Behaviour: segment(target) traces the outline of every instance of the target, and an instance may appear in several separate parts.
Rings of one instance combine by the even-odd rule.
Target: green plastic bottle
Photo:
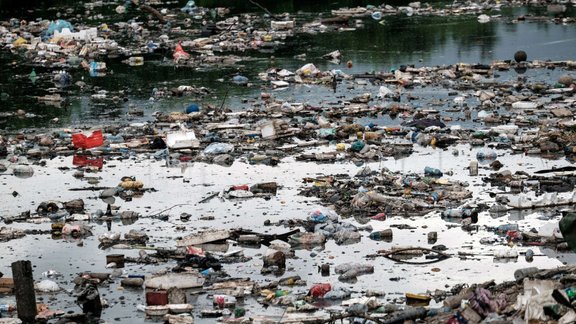
[[[29,79],[33,82],[31,83],[35,83],[36,79],[37,79],[37,75],[34,68],[33,68],[30,74],[29,75]]]

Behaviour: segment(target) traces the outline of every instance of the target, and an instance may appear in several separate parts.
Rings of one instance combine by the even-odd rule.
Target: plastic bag
[[[173,58],[175,61],[182,60],[186,60],[190,58],[190,54],[184,51],[184,50],[181,45],[181,43],[178,43],[173,54]]]
[[[319,284],[314,284],[311,288],[309,292],[309,295],[316,298],[323,298],[325,294],[329,292],[331,290],[331,286],[330,283],[317,283]]]
[[[314,64],[310,63],[306,64],[296,71],[297,76],[298,75],[307,76],[313,76],[319,73],[320,73],[320,71]]]
[[[308,219],[316,223],[323,223],[329,220],[332,221],[337,221],[339,217],[339,216],[334,210],[327,208],[323,206],[316,206],[310,213]]]
[[[204,154],[210,155],[211,154],[216,154],[229,153],[234,151],[234,146],[233,144],[225,143],[213,143],[209,145],[204,149]]]
[[[40,282],[35,284],[35,288],[37,291],[44,292],[55,292],[60,290],[60,289],[59,285],[55,282],[51,280],[43,280]]]

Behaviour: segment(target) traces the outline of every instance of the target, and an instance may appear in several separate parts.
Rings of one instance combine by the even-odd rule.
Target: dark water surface
[[[402,65],[427,66],[447,65],[459,63],[488,64],[496,60],[509,60],[517,50],[527,51],[529,60],[571,60],[575,57],[576,33],[573,25],[554,24],[548,20],[529,20],[513,23],[512,20],[522,15],[554,18],[543,7],[507,9],[487,13],[499,16],[486,23],[478,23],[476,15],[448,16],[407,16],[403,15],[385,16],[380,23],[368,17],[352,20],[349,25],[356,30],[341,32],[329,32],[318,34],[299,34],[289,39],[274,53],[251,51],[229,54],[240,55],[244,60],[232,66],[218,67],[176,67],[169,63],[172,52],[163,52],[147,56],[143,67],[132,67],[121,62],[122,58],[99,58],[107,64],[109,73],[103,77],[91,77],[86,70],[70,69],[74,82],[83,80],[87,85],[114,92],[121,91],[123,100],[107,107],[93,103],[88,98],[90,93],[82,93],[75,86],[66,93],[66,110],[39,103],[34,96],[45,96],[47,88],[52,87],[53,69],[34,67],[39,79],[33,85],[28,77],[33,68],[5,51],[0,51],[0,112],[15,112],[18,108],[34,114],[34,118],[4,118],[0,120],[0,129],[13,131],[23,127],[66,126],[78,126],[104,122],[108,120],[127,120],[126,113],[130,107],[144,108],[146,121],[154,111],[182,111],[192,102],[221,105],[234,110],[249,108],[250,104],[242,103],[241,98],[256,98],[267,84],[258,80],[257,75],[271,67],[279,67],[294,71],[306,63],[313,63],[321,70],[339,69],[348,74],[392,71]],[[319,105],[334,99],[331,89],[316,86],[312,92],[308,87],[292,86],[275,94],[276,98]],[[203,86],[211,90],[211,95],[201,98],[177,98],[149,101],[154,88],[175,87],[181,85]],[[112,11],[116,4],[102,7],[104,20],[86,22],[88,26],[103,23],[125,19]],[[351,97],[355,94],[366,92],[377,93],[377,87],[356,87],[350,90],[340,87],[338,95]],[[54,19],[59,8],[52,8],[42,11],[26,12],[28,19],[38,17]],[[340,65],[328,62],[320,56],[337,49],[343,54]],[[231,84],[229,80],[234,74],[241,74],[249,78],[253,85],[248,87]],[[310,21],[319,14],[297,11],[297,21]],[[334,2],[323,8],[329,8],[355,4]],[[313,10],[314,6],[299,5],[293,10]],[[545,78],[554,76],[553,72],[543,76],[539,70],[531,75]],[[503,73],[503,78],[516,78],[516,73]],[[3,20],[14,16],[14,12],[4,12]],[[574,15],[574,8],[568,7],[567,16]],[[59,122],[54,125],[48,122],[58,116]],[[353,62],[353,68],[345,67],[348,60]],[[171,3],[169,7],[178,9],[179,4]],[[295,59],[294,55],[303,55],[303,59]]]

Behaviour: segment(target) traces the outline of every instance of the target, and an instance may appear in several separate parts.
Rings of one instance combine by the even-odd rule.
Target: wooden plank
[[[12,272],[15,284],[14,292],[16,296],[16,301],[18,313],[18,318],[25,323],[33,323],[37,314],[33,275],[31,263],[30,261],[17,261],[12,264]]]

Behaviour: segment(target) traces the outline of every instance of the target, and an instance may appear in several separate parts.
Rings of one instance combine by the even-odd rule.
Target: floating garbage
[[[191,288],[202,287],[205,279],[201,275],[193,273],[170,273],[165,275],[149,278],[145,280],[144,284],[146,288],[157,289],[166,289],[175,288],[184,289]]]
[[[174,131],[167,134],[166,141],[166,146],[172,149],[195,148],[199,147],[200,143],[197,139],[193,130],[182,130],[180,131]]]
[[[40,292],[56,292],[60,290],[61,289],[59,285],[55,282],[51,280],[45,279],[35,284],[35,289]]]
[[[482,14],[477,17],[479,23],[486,23],[490,22],[491,18],[491,17],[485,14]]]
[[[495,161],[498,157],[496,152],[494,151],[478,151],[476,154],[476,158],[479,164],[484,165],[489,164]]]
[[[47,29],[42,32],[42,37],[45,41],[55,35],[55,31],[62,32],[63,29],[67,29],[69,31],[73,31],[74,29],[71,23],[65,20],[59,19],[56,20],[51,22],[50,23]]]
[[[173,54],[173,60],[177,62],[183,60],[187,60],[190,58],[190,54],[183,50],[181,43],[179,42],[176,47]]]
[[[247,85],[249,80],[247,77],[241,75],[237,75],[233,77],[232,77],[231,81],[236,84],[239,85]]]

